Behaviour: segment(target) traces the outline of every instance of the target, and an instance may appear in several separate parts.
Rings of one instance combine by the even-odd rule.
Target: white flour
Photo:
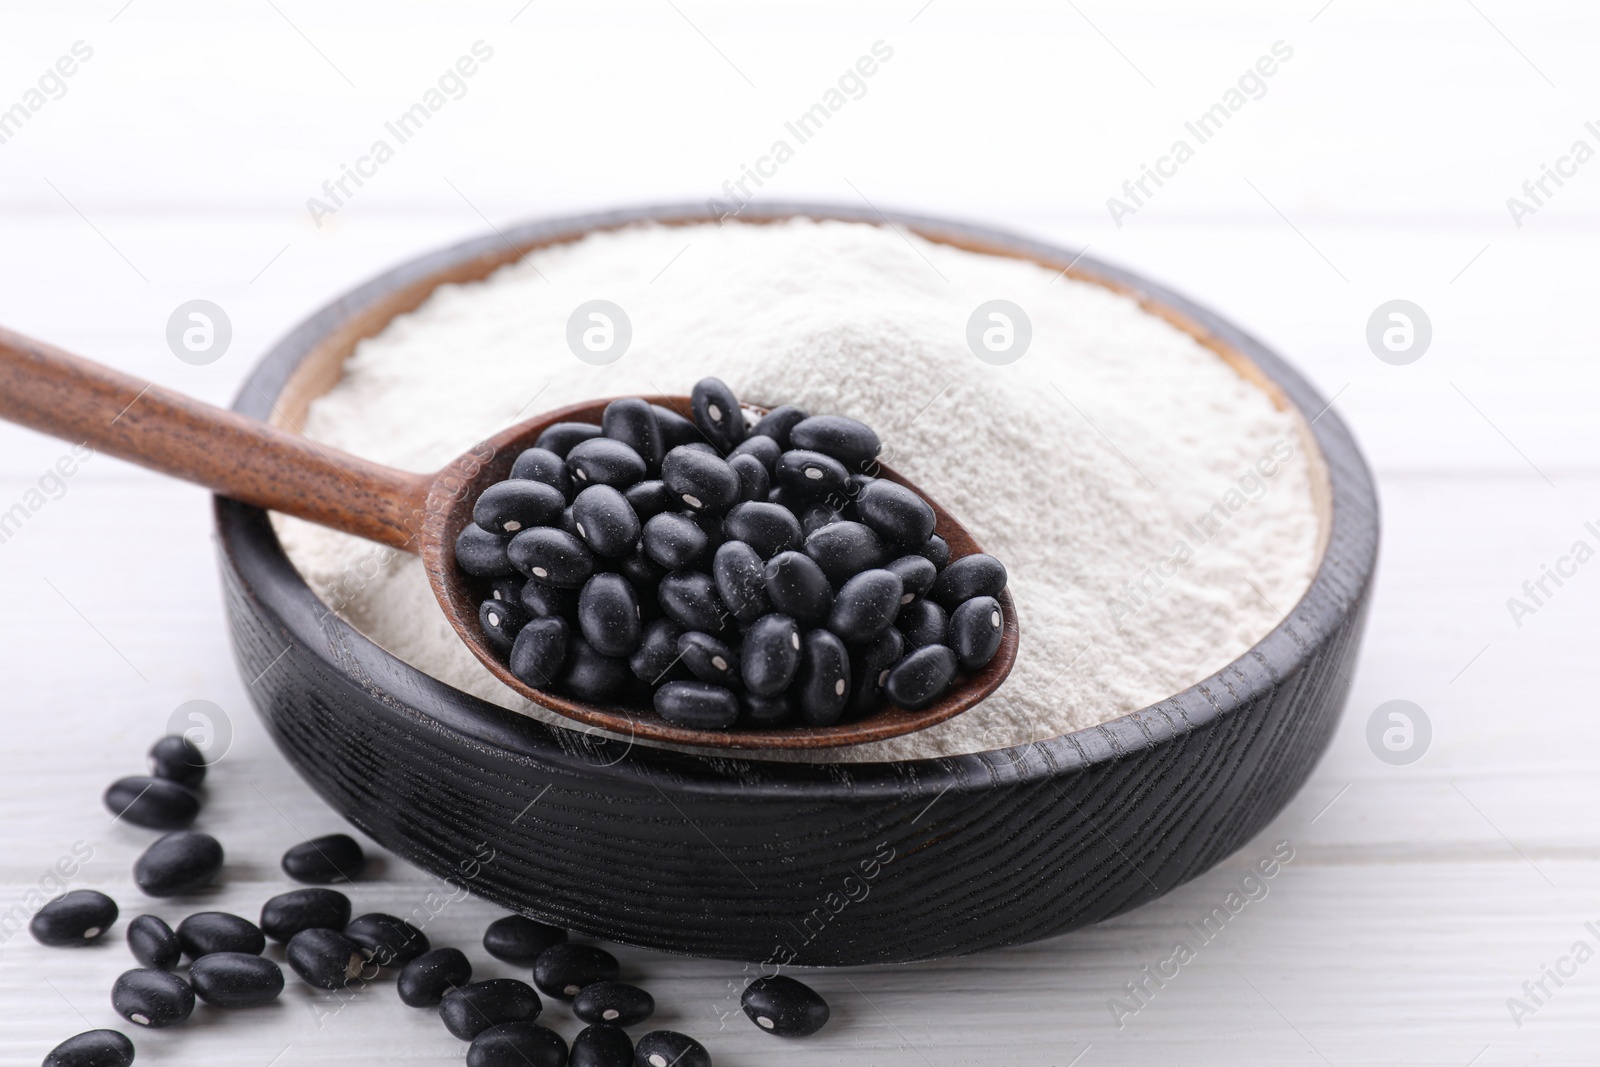
[[[1013,674],[989,701],[943,725],[895,740],[807,756],[820,761],[917,758],[977,751],[1047,738],[1103,722],[1167,697],[1225,666],[1268,632],[1305,591],[1316,563],[1317,525],[1298,422],[1191,337],[1103,288],[1066,279],[1032,264],[960,251],[871,225],[798,221],[781,225],[626,229],[541,252],[475,285],[449,286],[357,348],[334,390],[313,404],[305,429],[312,438],[414,472],[436,469],[494,431],[549,408],[584,399],[640,392],[683,394],[698,377],[715,374],[747,401],[856,416],[875,427],[893,452],[892,463],[955,514],[1009,570],[1022,633]],[[417,559],[280,516],[283,544],[312,587],[363,633],[410,664],[465,691],[515,710],[562,723],[505,688],[476,662],[444,620]],[[633,340],[624,358],[608,367],[585,364],[566,347],[566,319],[578,304],[598,297],[615,302],[632,318]],[[965,343],[967,317],[994,297],[1021,304],[1032,320],[1033,343],[1021,361],[997,368],[976,359]]]

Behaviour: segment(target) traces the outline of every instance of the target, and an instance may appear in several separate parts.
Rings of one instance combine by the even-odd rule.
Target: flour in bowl
[[[377,461],[418,472],[435,470],[482,439],[536,413],[582,400],[632,394],[684,394],[702,376],[719,376],[747,402],[853,416],[879,429],[893,465],[957,517],[1008,568],[1020,626],[1020,650],[1011,676],[985,703],[939,726],[888,741],[805,753],[813,761],[898,760],[980,751],[1049,738],[1106,721],[1170,696],[1222,668],[1269,632],[1305,592],[1317,562],[1319,532],[1300,421],[1194,338],[1115,292],[1021,261],[972,253],[864,223],[795,221],[767,225],[637,226],[540,251],[478,283],[448,286],[356,348],[340,381],[311,407],[304,431],[314,439]],[[274,516],[284,546],[313,589],[353,626],[411,665],[478,697],[561,725],[567,721],[523,700],[488,673],[459,640],[436,604],[419,559],[282,516]],[[976,307],[998,297],[1020,305],[1032,321],[1032,343],[1020,360],[1000,367],[980,360],[967,345],[967,320]],[[576,358],[566,343],[568,317],[594,298],[614,302],[632,321],[632,341],[621,360],[599,367]]]

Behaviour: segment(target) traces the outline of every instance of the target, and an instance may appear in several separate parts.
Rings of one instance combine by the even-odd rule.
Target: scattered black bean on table
[[[651,994],[639,987],[616,981],[600,981],[582,987],[573,999],[572,1011],[580,1020],[590,1023],[610,1023],[623,1027],[635,1025],[650,1017],[655,1012],[655,1001]]]
[[[486,951],[495,958],[508,963],[531,967],[546,948],[568,940],[568,933],[561,928],[519,915],[509,915],[494,921],[486,928],[482,942]]]
[[[113,815],[130,823],[147,828],[169,830],[182,828],[191,824],[199,813],[201,805],[199,797],[186,786],[166,778],[147,776],[131,776],[117,780],[104,793],[104,803]]]
[[[157,916],[146,914],[134,918],[128,925],[126,937],[132,955],[143,967],[164,970],[174,969],[179,963],[182,955],[182,947],[177,935],[167,923]]]
[[[317,988],[339,991],[361,976],[368,965],[362,948],[339,931],[323,928],[312,928],[296,933],[286,945],[285,956],[291,968],[307,983]]]
[[[260,930],[274,942],[286,943],[303,930],[317,928],[340,930],[347,926],[351,917],[352,906],[348,897],[335,890],[317,887],[293,890],[274,896],[263,904],[259,922]]]
[[[86,945],[100,938],[119,916],[118,906],[110,896],[95,890],[81,889],[70,891],[47,902],[33,916],[29,925],[30,933],[40,944],[53,947]]]
[[[354,919],[344,928],[344,936],[359,946],[370,961],[380,967],[402,966],[429,951],[429,941],[420,929],[403,919],[384,913],[368,913]]]
[[[265,950],[266,940],[260,928],[243,917],[224,912],[208,911],[191,914],[181,921],[175,932],[185,955],[194,960],[213,953],[230,952],[259,955]]]
[[[405,964],[397,979],[397,992],[402,1002],[408,1006],[417,1008],[438,1006],[445,994],[454,988],[470,983],[472,972],[471,963],[463,952],[453,947],[444,947],[430,950]]]
[[[830,1010],[825,1000],[806,984],[787,976],[776,975],[757,978],[747,986],[741,998],[741,1006],[746,1015],[761,1029],[782,1037],[802,1037],[814,1034],[826,1024],[830,1016]]]
[[[158,897],[176,896],[192,892],[211,884],[222,868],[224,857],[222,845],[213,836],[195,831],[176,831],[159,838],[137,860],[134,867],[135,881],[147,895]]]
[[[612,954],[595,946],[570,942],[553,945],[540,954],[534,965],[534,980],[539,990],[550,996],[565,1000],[572,1000],[582,988],[596,982],[617,980],[621,966]]]
[[[466,1067],[564,1067],[568,1062],[568,1048],[566,1043],[555,1031],[532,1021],[512,1021],[491,1026],[474,1037],[466,1055]]]
[[[645,704],[673,724],[700,730],[828,725],[869,715],[887,700],[913,711],[934,704],[965,673],[981,671],[1000,648],[1004,616],[986,608],[1007,584],[1005,566],[982,553],[952,561],[931,505],[910,489],[878,476],[882,439],[859,420],[780,405],[753,423],[727,384],[707,377],[691,390],[692,420],[634,397],[611,402],[597,425],[556,423],[514,461],[510,478],[484,489],[456,548],[463,571],[484,581],[479,619],[486,636],[524,684],[594,702]],[[930,644],[952,654],[925,654],[890,687],[895,669]]]
[[[702,1044],[686,1034],[668,1030],[650,1031],[638,1039],[635,1049],[635,1064],[639,1067],[711,1067],[711,1058]]]
[[[48,1053],[43,1061],[43,1067],[128,1067],[134,1062],[135,1050],[131,1041],[117,1030],[97,1029],[81,1033],[67,1039]]]
[[[537,993],[527,983],[514,979],[490,979],[452,988],[444,994],[439,1009],[441,1019],[448,1030],[461,1040],[472,1041],[490,1027],[504,1023],[533,1020],[541,1013],[543,1005]]]
[[[111,995],[112,1005],[117,1012],[134,1024],[151,1029],[164,1028],[182,1022],[190,1016],[195,1005],[195,994],[188,982],[171,972],[145,968],[125,971],[115,982]]]
[[[169,735],[159,739],[148,752],[149,772],[151,776],[171,780],[192,790],[197,789],[205,778],[207,767],[205,757],[195,745],[182,735]]]
[[[193,961],[189,969],[189,979],[196,997],[212,1006],[228,1008],[256,1007],[274,1001],[284,988],[284,977],[279,966],[271,960],[248,952],[220,951],[207,954]]]
[[[331,834],[298,843],[286,851],[281,860],[282,869],[294,880],[305,883],[324,884],[352,881],[360,876],[366,864],[364,852],[358,842],[346,834]]]

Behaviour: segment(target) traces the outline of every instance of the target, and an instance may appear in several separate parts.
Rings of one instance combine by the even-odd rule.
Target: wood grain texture
[[[281,748],[325,799],[373,837],[430,872],[446,877],[484,847],[497,856],[479,872],[474,888],[487,899],[600,937],[684,954],[832,965],[929,959],[1030,941],[1117,915],[1201,874],[1247,841],[1293,796],[1322,752],[1338,719],[1361,634],[1377,545],[1376,501],[1367,467],[1338,417],[1325,414],[1309,424],[1328,474],[1327,550],[1307,595],[1258,646],[1216,675],[1148,709],[1079,733],[1006,750],[940,760],[821,766],[691,756],[551,727],[466,697],[390,657],[326,611],[282,554],[263,512],[224,500],[216,505],[233,640],[259,710]],[[897,222],[938,240],[1002,249],[1136,291],[1250,360],[1308,420],[1327,407],[1317,391],[1257,341],[1175,294],[1066,250],[937,220],[902,218]],[[337,324],[395,287],[386,275],[311,318],[268,357],[237,406],[253,416]],[[524,247],[645,218],[683,220],[704,214],[693,208],[666,208],[529,224],[416,261],[396,273],[407,280],[506,241]],[[826,208],[800,211],[869,221],[866,211]]]

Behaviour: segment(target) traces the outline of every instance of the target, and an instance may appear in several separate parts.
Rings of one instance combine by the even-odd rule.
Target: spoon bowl
[[[0,418],[100,450],[206,487],[231,499],[281,512],[420,555],[436,598],[456,633],[496,677],[524,697],[569,719],[628,738],[715,748],[823,748],[881,740],[923,729],[971,708],[999,687],[1015,661],[1019,629],[1010,593],[999,595],[1004,625],[1000,648],[984,669],[961,676],[940,701],[913,713],[886,703],[860,719],[830,726],[761,730],[692,730],[667,723],[652,708],[594,704],[528,686],[514,676],[480,629],[477,606],[488,598],[488,582],[469,576],[456,564],[454,546],[482,490],[508,476],[513,462],[551,425],[562,421],[598,424],[609,399],[584,402],[526,420],[479,444],[432,475],[398,471],[319,444],[298,434],[212,406],[19,335],[0,329]],[[886,466],[879,473],[928,499],[953,560],[982,550],[967,531],[934,501]],[[688,397],[645,398],[688,415]]]

